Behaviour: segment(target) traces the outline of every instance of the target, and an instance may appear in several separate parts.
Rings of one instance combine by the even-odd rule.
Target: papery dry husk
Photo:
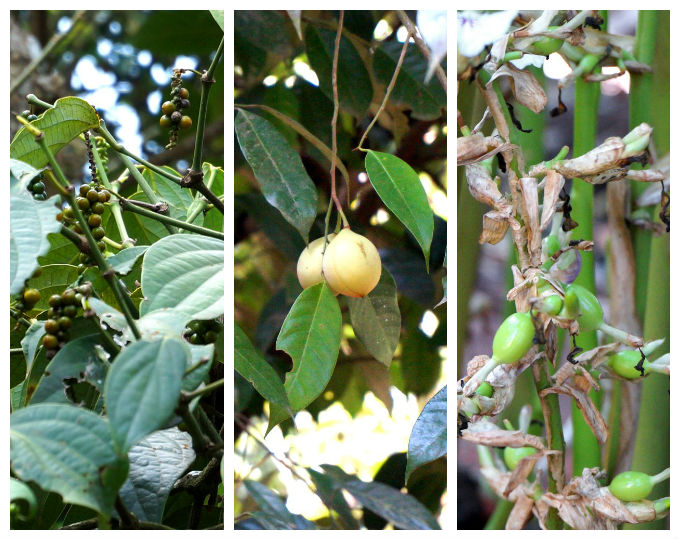
[[[517,101],[522,105],[528,108],[533,112],[537,114],[543,110],[547,102],[547,97],[541,85],[530,71],[520,70],[508,63],[503,65],[495,72],[487,84],[488,88],[494,80],[504,76],[509,78],[512,92]]]
[[[559,195],[565,184],[565,178],[557,172],[552,170],[546,171],[543,193],[543,206],[540,225],[540,230],[545,231],[549,225],[556,210],[556,205],[560,202]]]
[[[486,137],[480,133],[475,133],[470,135],[457,138],[457,166],[467,165],[485,160],[502,151],[510,149],[515,147],[511,143],[505,142],[497,135]]]
[[[473,198],[482,203],[494,208],[499,204],[506,201],[499,189],[496,183],[484,165],[478,164],[472,164],[465,167],[468,189]]]
[[[495,424],[485,419],[483,419],[470,425],[467,429],[462,432],[461,438],[472,443],[492,447],[508,447],[519,448],[527,446],[533,447],[540,451],[547,450],[543,442],[539,437],[516,430],[511,431],[502,429]]]
[[[504,212],[497,211],[493,210],[483,215],[483,226],[481,235],[479,239],[479,243],[497,244],[503,239],[509,227],[509,216]]]
[[[523,202],[524,216],[524,220],[526,227],[527,243],[527,247],[530,264],[533,266],[539,266],[541,262],[541,250],[542,236],[539,224],[539,206],[537,184],[537,179],[530,177],[522,177],[520,181]]]

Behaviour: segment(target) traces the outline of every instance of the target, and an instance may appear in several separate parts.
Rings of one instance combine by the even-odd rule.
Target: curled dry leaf
[[[478,163],[465,166],[467,182],[470,194],[478,201],[491,207],[495,208],[501,203],[507,203],[496,183],[484,165]]]
[[[462,439],[477,444],[493,447],[507,447],[520,448],[525,446],[529,446],[535,448],[540,451],[547,450],[539,437],[516,430],[512,431],[502,429],[487,419],[482,419],[477,422],[470,424],[468,428],[462,432]]]
[[[505,143],[498,135],[486,137],[480,133],[475,133],[470,135],[457,138],[457,166],[467,165],[485,160],[499,152],[514,146],[509,143]]]
[[[593,348],[574,357],[577,364],[573,364],[569,362],[564,363],[553,376],[552,379],[555,385],[559,386],[572,377],[581,370],[584,365],[589,364],[591,369],[596,369],[607,360],[607,356],[619,351],[623,348],[622,344],[615,342]]]
[[[556,210],[556,206],[559,201],[559,195],[565,184],[565,178],[557,172],[552,170],[547,170],[545,177],[543,192],[543,206],[540,225],[540,230],[545,231],[549,225]]]
[[[533,112],[537,114],[543,110],[547,102],[547,97],[541,85],[530,71],[519,70],[510,64],[503,64],[493,75],[487,85],[490,86],[494,80],[504,76],[509,78],[512,92],[517,101],[522,105],[528,108]]]
[[[541,244],[542,236],[539,224],[539,203],[538,198],[537,179],[530,177],[522,177],[520,181],[523,203],[524,216],[523,216],[526,227],[526,233],[528,241],[527,247],[530,262],[532,266],[539,266],[541,261]]]
[[[507,519],[505,530],[522,530],[530,518],[533,510],[534,502],[533,498],[522,494],[517,497],[514,505]]]
[[[479,239],[479,243],[497,244],[503,239],[509,227],[510,221],[509,223],[510,216],[503,212],[493,210],[483,215],[483,226],[481,235]]]

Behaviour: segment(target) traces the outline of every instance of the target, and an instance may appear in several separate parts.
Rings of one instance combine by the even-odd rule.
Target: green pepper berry
[[[594,294],[582,286],[575,284],[570,284],[567,289],[566,295],[564,299],[564,307],[566,307],[567,298],[569,294],[576,294],[578,301],[580,314],[577,318],[579,329],[581,333],[597,330],[603,322],[603,311],[599,302]]]
[[[43,182],[39,181],[32,185],[32,190],[34,194],[41,194],[45,192],[45,185]]]
[[[215,343],[217,339],[218,333],[213,330],[208,330],[203,336],[204,341],[206,344]]]
[[[61,306],[62,302],[62,299],[60,295],[54,294],[55,295],[51,295],[48,301],[49,306],[55,308]]]
[[[161,110],[164,115],[170,115],[174,112],[175,112],[176,108],[175,104],[171,101],[165,101],[161,106]]]
[[[180,129],[182,129],[187,130],[191,128],[192,124],[192,119],[188,116],[182,116],[180,120],[179,125]]]
[[[98,193],[96,190],[92,189],[91,190],[87,192],[86,196],[87,200],[91,203],[97,202],[99,200]]]
[[[536,453],[536,449],[532,447],[522,447],[518,448],[506,447],[504,450],[503,455],[505,463],[510,470],[514,470],[518,464],[521,459],[528,456]]]
[[[183,87],[179,89],[178,95],[183,99],[187,99],[189,96],[189,92],[185,87],[184,89]]]
[[[62,301],[64,305],[76,305],[75,292],[75,291],[71,289],[67,289],[61,294]]]
[[[29,288],[24,291],[23,298],[25,305],[30,308],[39,302],[41,295],[38,290],[33,288]]]
[[[55,335],[49,333],[44,335],[42,339],[42,344],[44,348],[48,350],[52,350],[57,348],[59,344],[58,339]]]
[[[505,319],[496,332],[493,340],[492,351],[492,359],[499,364],[503,364],[514,363],[520,360],[528,351],[532,345],[535,331],[530,313],[514,313]]]
[[[37,120],[38,116],[34,114],[29,114],[27,118],[26,119],[30,122]]]
[[[100,240],[106,235],[106,231],[101,227],[97,227],[91,230],[93,236],[96,240]]]
[[[641,353],[637,350],[625,350],[610,356],[607,362],[610,368],[622,377],[629,379],[637,379],[642,377],[642,373],[634,367],[641,361]],[[645,359],[643,360],[644,377],[650,373],[648,370],[649,362]]]
[[[202,338],[199,334],[195,333],[189,337],[189,342],[192,344],[200,344],[204,343]]]
[[[488,382],[484,381],[479,386],[476,390],[476,394],[484,396],[489,398],[493,396],[494,392],[494,388]]]
[[[76,203],[80,210],[88,210],[90,207],[90,202],[87,198],[81,197],[77,197],[76,199]]]
[[[63,312],[64,316],[71,318],[72,318],[76,317],[77,313],[77,306],[73,305],[68,305],[63,308]]]
[[[104,213],[105,209],[105,207],[103,203],[99,202],[92,204],[92,212],[100,215]]]
[[[92,188],[88,185],[90,184],[82,184],[79,189],[79,192],[80,196],[85,197],[90,190]]]
[[[563,305],[563,301],[560,296],[556,294],[552,294],[541,299],[542,305],[540,309],[541,311],[550,315],[556,315],[562,311]]]
[[[63,211],[63,216],[68,219],[73,219],[76,217],[72,208],[68,206],[66,206]]]
[[[96,214],[91,214],[88,218],[88,224],[91,228],[95,228],[100,226],[102,222],[102,219],[100,215]]]
[[[563,44],[563,40],[561,39],[549,37],[546,37],[534,42],[530,45],[530,52],[540,55],[548,56],[553,53],[559,51]]]
[[[160,126],[165,129],[168,128],[172,125],[172,121],[170,117],[171,116],[164,115],[160,117],[159,122]]]
[[[103,203],[109,201],[111,196],[109,191],[104,189],[98,192],[98,198],[99,202]]]
[[[653,489],[653,482],[651,477],[645,473],[633,471],[627,471],[617,475],[613,480],[609,486],[609,491],[616,497],[621,500],[626,502],[639,501],[647,497]]]

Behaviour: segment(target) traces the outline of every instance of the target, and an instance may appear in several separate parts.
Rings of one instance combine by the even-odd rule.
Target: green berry
[[[192,344],[200,344],[204,343],[202,338],[199,334],[195,333],[191,334],[189,338],[189,342]]]
[[[205,343],[215,343],[217,339],[218,333],[212,330],[208,330],[203,336],[203,339]]]
[[[74,305],[68,305],[63,308],[63,312],[65,317],[73,318],[76,317],[78,308]]]
[[[103,203],[109,201],[111,196],[109,191],[104,189],[98,192],[98,198],[99,202]]]
[[[81,197],[77,197],[76,199],[76,203],[80,210],[88,210],[90,207],[90,202],[87,198]]]
[[[105,207],[103,203],[99,202],[92,204],[92,212],[100,215],[104,213],[105,209]]]
[[[518,448],[506,447],[504,450],[504,459],[505,463],[510,470],[514,470],[518,464],[521,459],[528,456],[536,453],[536,449],[532,447],[522,447]]]
[[[567,289],[567,293],[575,293],[578,299],[580,316],[577,319],[579,326],[580,333],[590,332],[599,328],[603,321],[603,311],[599,302],[595,295],[587,289],[578,284],[570,284]]]
[[[105,242],[101,241],[99,242],[97,242],[97,246],[101,252],[104,252],[106,250],[106,246]]]
[[[526,354],[533,344],[533,340],[535,331],[530,313],[515,313],[506,318],[497,330],[493,340],[492,351],[492,357],[499,364],[503,364],[514,363],[518,361]]]
[[[183,99],[187,99],[189,96],[189,91],[185,88],[181,87],[183,88],[180,88],[178,93],[179,97]]]
[[[88,218],[88,224],[91,228],[95,228],[100,226],[102,222],[102,219],[100,215],[96,214],[91,214]]]
[[[87,199],[90,203],[98,202],[99,198],[98,193],[96,190],[92,189],[87,193],[86,197]]]
[[[637,501],[644,499],[651,493],[653,486],[652,478],[648,475],[640,472],[632,471],[627,471],[617,475],[613,480],[609,486],[609,491],[620,500],[628,502]]]
[[[171,101],[165,101],[161,106],[161,110],[164,115],[170,115],[174,112],[176,111],[176,107],[174,103]]]
[[[85,197],[90,190],[91,189],[89,185],[90,184],[84,184],[80,186],[79,191],[80,196]]]
[[[48,350],[52,350],[57,348],[59,344],[58,339],[55,335],[49,333],[44,335],[42,339],[42,344],[44,348]]]
[[[34,194],[41,194],[45,192],[45,185],[43,182],[39,181],[32,185],[32,190]]]
[[[75,292],[75,291],[71,289],[67,289],[61,294],[63,304],[66,305],[76,305]]]
[[[484,396],[489,398],[493,396],[494,392],[492,385],[490,385],[487,381],[483,381],[476,390],[476,394]]]
[[[51,319],[47,319],[45,322],[44,328],[46,333],[55,335],[59,330],[59,325],[57,320]]]
[[[49,306],[55,308],[61,306],[62,302],[62,300],[61,295],[53,294],[55,295],[51,295],[48,301]]]
[[[68,219],[73,219],[76,217],[72,208],[68,206],[66,206],[63,211],[63,216]]]
[[[609,367],[619,375],[628,379],[637,379],[642,377],[641,372],[635,368],[641,359],[641,353],[637,350],[625,350],[612,355],[609,357],[608,362]],[[643,367],[645,376],[649,374],[648,368],[649,362],[644,358]]]
[[[66,316],[62,316],[57,320],[60,330],[61,330],[65,331],[71,328],[72,324],[72,320],[71,318]]]
[[[165,128],[169,128],[172,124],[172,121],[169,115],[164,115],[160,117],[159,122],[160,126],[165,129]]]
[[[37,289],[29,288],[24,291],[23,298],[25,304],[29,307],[31,307],[38,303],[41,297],[40,293]]]
[[[46,193],[35,193],[33,196],[34,200],[41,201],[45,201],[47,197]]]
[[[96,240],[100,240],[101,239],[106,235],[106,231],[101,227],[97,227],[91,230],[93,236]]]
[[[560,50],[563,44],[563,40],[556,38],[544,37],[530,45],[530,51],[535,54],[547,56],[551,54]]]
[[[542,298],[542,307],[541,311],[550,315],[556,315],[562,310],[563,306],[563,301],[560,296],[553,294]]]
[[[27,118],[26,119],[30,122],[37,120],[38,116],[34,114],[29,114]]]

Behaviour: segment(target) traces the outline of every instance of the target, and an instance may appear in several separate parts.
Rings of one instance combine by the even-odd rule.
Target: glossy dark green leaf
[[[428,394],[439,379],[441,367],[441,358],[437,348],[428,337],[424,335],[420,329],[416,327],[406,328],[405,336],[402,342],[402,347],[400,359],[401,376],[403,380],[403,391],[407,393],[411,392],[419,396]]]
[[[259,393],[266,399],[291,413],[290,406],[283,383],[274,369],[260,354],[254,347],[247,336],[238,325],[234,325],[234,366],[237,372],[250,382]]]
[[[427,62],[415,44],[410,44],[404,59],[395,85],[388,100],[396,105],[412,110],[412,117],[422,120],[434,120],[441,116],[442,108],[446,107],[447,98],[446,93],[437,78],[433,77],[428,83],[424,84],[427,67]],[[386,87],[392,79],[403,44],[397,41],[388,41],[375,50],[373,67],[376,79]]]
[[[372,356],[385,365],[389,367],[399,340],[401,325],[401,319],[394,280],[386,268],[383,268],[380,280],[375,288],[365,298],[347,298],[351,319],[352,326],[356,335]]]
[[[395,247],[390,247],[379,250],[383,266],[387,268],[394,279],[398,291],[401,296],[405,296],[423,306],[430,306],[434,301],[435,288],[431,275],[427,273],[424,261],[417,253],[411,250]]]
[[[53,154],[57,154],[59,150],[86,130],[99,126],[99,118],[94,108],[81,98],[70,96],[56,100],[53,108],[46,111],[30,124],[41,130],[48,147]],[[35,136],[23,126],[16,134],[10,145],[10,156],[29,164],[36,168],[42,167],[48,163],[48,157],[35,140]]]
[[[34,481],[45,490],[59,493],[65,502],[85,506],[107,516],[111,513],[116,496],[127,475],[127,460],[115,453],[108,421],[88,410],[71,405],[49,403],[28,406],[13,413],[10,417],[10,456],[12,469],[23,481]]]
[[[303,239],[307,242],[309,231],[316,215],[318,201],[316,190],[303,165],[299,156],[289,145],[283,136],[265,119],[255,114],[240,109],[235,118],[235,128],[241,150],[252,168],[264,196],[269,203],[280,211],[284,218],[299,231]]]
[[[126,452],[139,441],[147,435],[163,426],[168,419],[172,417],[180,396],[182,378],[188,362],[188,350],[178,341],[169,339],[154,342],[138,341],[130,344],[118,355],[109,372],[104,389],[106,409],[110,422],[116,448],[122,453]]]
[[[49,308],[48,300],[51,295],[60,294],[79,277],[77,266],[66,264],[49,264],[41,267],[41,272],[39,276],[34,278],[29,279],[29,286],[38,290],[41,294],[41,298],[34,308],[36,310],[43,311]]]
[[[338,355],[341,335],[341,312],[337,300],[325,282],[306,288],[296,300],[284,322],[276,342],[277,349],[287,352],[292,359],[293,369],[286,374],[285,389],[292,409],[295,413],[307,406],[324,390],[332,375]],[[272,407],[268,430],[287,417]]]
[[[339,49],[337,75],[337,84],[339,100],[341,108],[359,119],[363,117],[372,100],[373,92],[370,77],[361,57],[352,43],[346,37],[342,36]],[[331,77],[336,35],[334,31],[307,26],[306,30],[305,43],[308,57],[312,67],[318,76],[320,87],[327,96],[332,99],[333,94]]]
[[[441,530],[437,520],[429,510],[413,497],[394,488],[378,482],[363,482],[354,476],[346,474],[343,470],[336,466],[330,465],[322,465],[323,470],[342,482],[342,488],[349,492],[361,505],[377,514],[401,529],[408,530]]]
[[[413,234],[423,251],[427,268],[429,264],[429,255],[434,229],[433,213],[429,205],[427,196],[418,175],[406,162],[391,154],[369,150],[366,156],[365,165],[367,173],[373,186],[384,203],[408,229]]]
[[[37,258],[40,265],[59,264],[69,264],[75,266],[79,263],[79,257],[80,253],[77,247],[68,239],[59,233],[51,233],[46,236],[49,243],[48,251],[43,255]]]
[[[210,10],[211,15],[212,15],[216,22],[222,30],[223,32],[224,30],[224,11],[222,10]]]
[[[310,468],[307,470],[316,488],[316,493],[326,506],[337,513],[336,519],[344,529],[358,530],[361,527],[352,514],[351,508],[347,502],[341,489],[342,483],[333,477]]]
[[[41,340],[45,333],[44,328],[44,321],[34,321],[26,331],[24,337],[21,341],[21,345],[26,362],[25,366],[30,368]]]
[[[130,450],[128,456],[130,464],[128,477],[120,491],[120,496],[127,509],[131,511],[140,520],[151,522],[161,522],[166,501],[175,482],[195,459],[191,435],[174,427],[169,429],[157,431],[147,436]]]
[[[142,174],[158,197],[162,201],[166,202],[169,206],[169,215],[177,219],[185,220],[187,215],[187,211],[193,202],[193,198],[190,191],[182,187],[177,183],[149,169],[144,169]],[[182,175],[170,167],[164,165],[163,169],[177,176]]]
[[[409,440],[408,451],[408,461],[406,471],[406,482],[413,471],[417,468],[447,454],[447,386],[445,386],[429,400],[423,409],[414,426]]]
[[[244,484],[250,495],[258,505],[262,512],[257,512],[253,513],[253,517],[267,529],[305,530],[316,529],[316,526],[301,515],[291,513],[287,508],[283,500],[274,492],[266,486],[264,484],[250,480],[245,480]]]

